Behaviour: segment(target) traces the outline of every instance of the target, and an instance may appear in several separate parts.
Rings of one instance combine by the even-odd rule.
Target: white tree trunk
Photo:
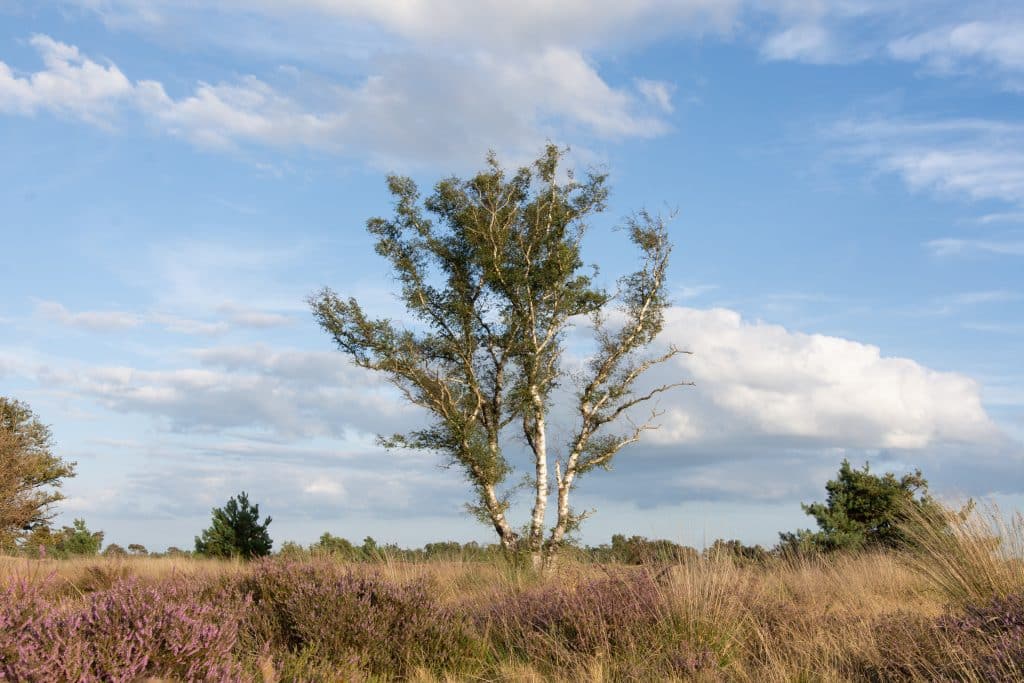
[[[532,448],[535,458],[535,499],[532,513],[529,540],[532,562],[535,568],[540,568],[543,563],[542,551],[544,522],[549,491],[546,445],[546,427],[543,401],[537,386],[530,386],[530,393],[534,409],[534,418],[532,442]]]

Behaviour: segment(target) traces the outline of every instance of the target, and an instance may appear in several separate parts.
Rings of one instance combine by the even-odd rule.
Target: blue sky
[[[573,164],[607,169],[613,191],[609,210],[593,222],[585,255],[610,279],[633,266],[616,225],[633,209],[674,210],[673,310],[662,339],[695,351],[674,370],[698,384],[663,400],[663,428],[618,457],[615,471],[581,480],[579,501],[598,510],[582,533],[593,544],[621,531],[698,544],[722,535],[771,544],[777,531],[807,524],[798,502],[818,499],[842,457],[898,472],[920,467],[944,497],[988,496],[1020,506],[1024,492],[1024,11],[1013,2],[719,2],[708,0],[540,3],[319,0],[201,3],[184,0],[0,1],[0,284],[0,393],[26,400],[52,428],[61,454],[79,462],[79,476],[68,483],[61,519],[82,516],[114,542],[188,546],[215,506],[244,488],[273,517],[274,539],[309,542],[323,532],[411,544],[446,538],[489,540],[488,530],[465,518],[463,481],[429,455],[381,452],[372,435],[415,424],[419,417],[378,380],[349,366],[311,319],[304,297],[324,285],[358,296],[371,311],[402,316],[364,226],[366,218],[387,213],[386,172],[410,174],[426,188],[441,177],[475,171],[491,147],[510,165],[527,161],[549,140],[570,146]]]

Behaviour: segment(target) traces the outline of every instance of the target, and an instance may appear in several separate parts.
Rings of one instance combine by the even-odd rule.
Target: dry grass
[[[922,527],[917,537],[924,550],[913,554],[884,553],[746,564],[724,557],[706,558],[660,568],[631,568],[569,563],[547,577],[483,562],[385,563],[345,565],[321,559],[302,562],[300,566],[318,565],[329,576],[350,572],[392,585],[423,584],[444,614],[460,615],[456,654],[442,666],[410,658],[401,679],[416,681],[495,680],[524,681],[695,680],[719,681],[992,680],[1013,680],[1024,668],[1015,649],[1006,654],[1006,633],[982,637],[957,631],[955,619],[994,597],[1024,593],[1021,515],[1009,518],[990,509],[958,521],[950,533]],[[131,558],[55,561],[0,558],[0,585],[14,577],[41,582],[50,576],[67,600],[109,587],[126,575],[148,582],[185,577],[198,583],[239,584],[261,570],[258,565],[189,558]],[[331,655],[311,649],[285,650],[270,641],[250,647],[248,670],[255,681],[358,679],[359,671],[332,669]],[[391,679],[389,672],[366,671],[367,680]],[[607,596],[588,601],[588,591]],[[565,610],[568,624],[552,611]]]

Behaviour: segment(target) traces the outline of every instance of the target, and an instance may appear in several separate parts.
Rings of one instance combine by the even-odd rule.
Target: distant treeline
[[[345,538],[325,532],[316,543],[306,546],[290,541],[283,542],[278,552],[280,556],[298,558],[324,556],[355,562],[399,561],[412,562],[438,560],[489,561],[504,557],[500,544],[461,543],[454,541],[431,542],[419,548],[403,548],[396,544],[379,544],[371,537],[366,537],[359,546]],[[717,540],[703,551],[665,539],[651,539],[637,535],[628,537],[622,534],[612,535],[611,543],[594,546],[575,545],[567,552],[577,560],[634,565],[684,561],[714,554],[725,554],[739,559],[755,561],[766,559],[773,553],[759,545],[749,546],[737,540]]]

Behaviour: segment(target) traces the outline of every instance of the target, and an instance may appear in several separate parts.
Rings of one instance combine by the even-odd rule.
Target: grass
[[[53,560],[0,559],[0,586],[9,590],[0,608],[0,674],[20,652],[35,653],[41,663],[73,659],[76,680],[136,680],[139,671],[174,681],[214,670],[224,679],[267,681],[401,680],[420,681],[580,681],[659,680],[744,681],[1021,680],[1024,675],[1024,571],[1021,561],[1022,521],[987,510],[957,521],[950,532],[920,529],[918,551],[744,563],[723,555],[644,567],[567,563],[550,575],[537,575],[498,563],[443,561],[346,564],[323,557],[246,563],[184,558],[144,558]],[[174,604],[209,622],[206,641],[190,641],[165,618],[151,620],[145,635],[131,631],[145,599],[172,616]],[[136,660],[106,650],[100,662],[89,658],[97,642],[125,642],[137,640]],[[59,624],[61,639],[24,625],[29,622]],[[167,656],[168,647],[186,655]]]

